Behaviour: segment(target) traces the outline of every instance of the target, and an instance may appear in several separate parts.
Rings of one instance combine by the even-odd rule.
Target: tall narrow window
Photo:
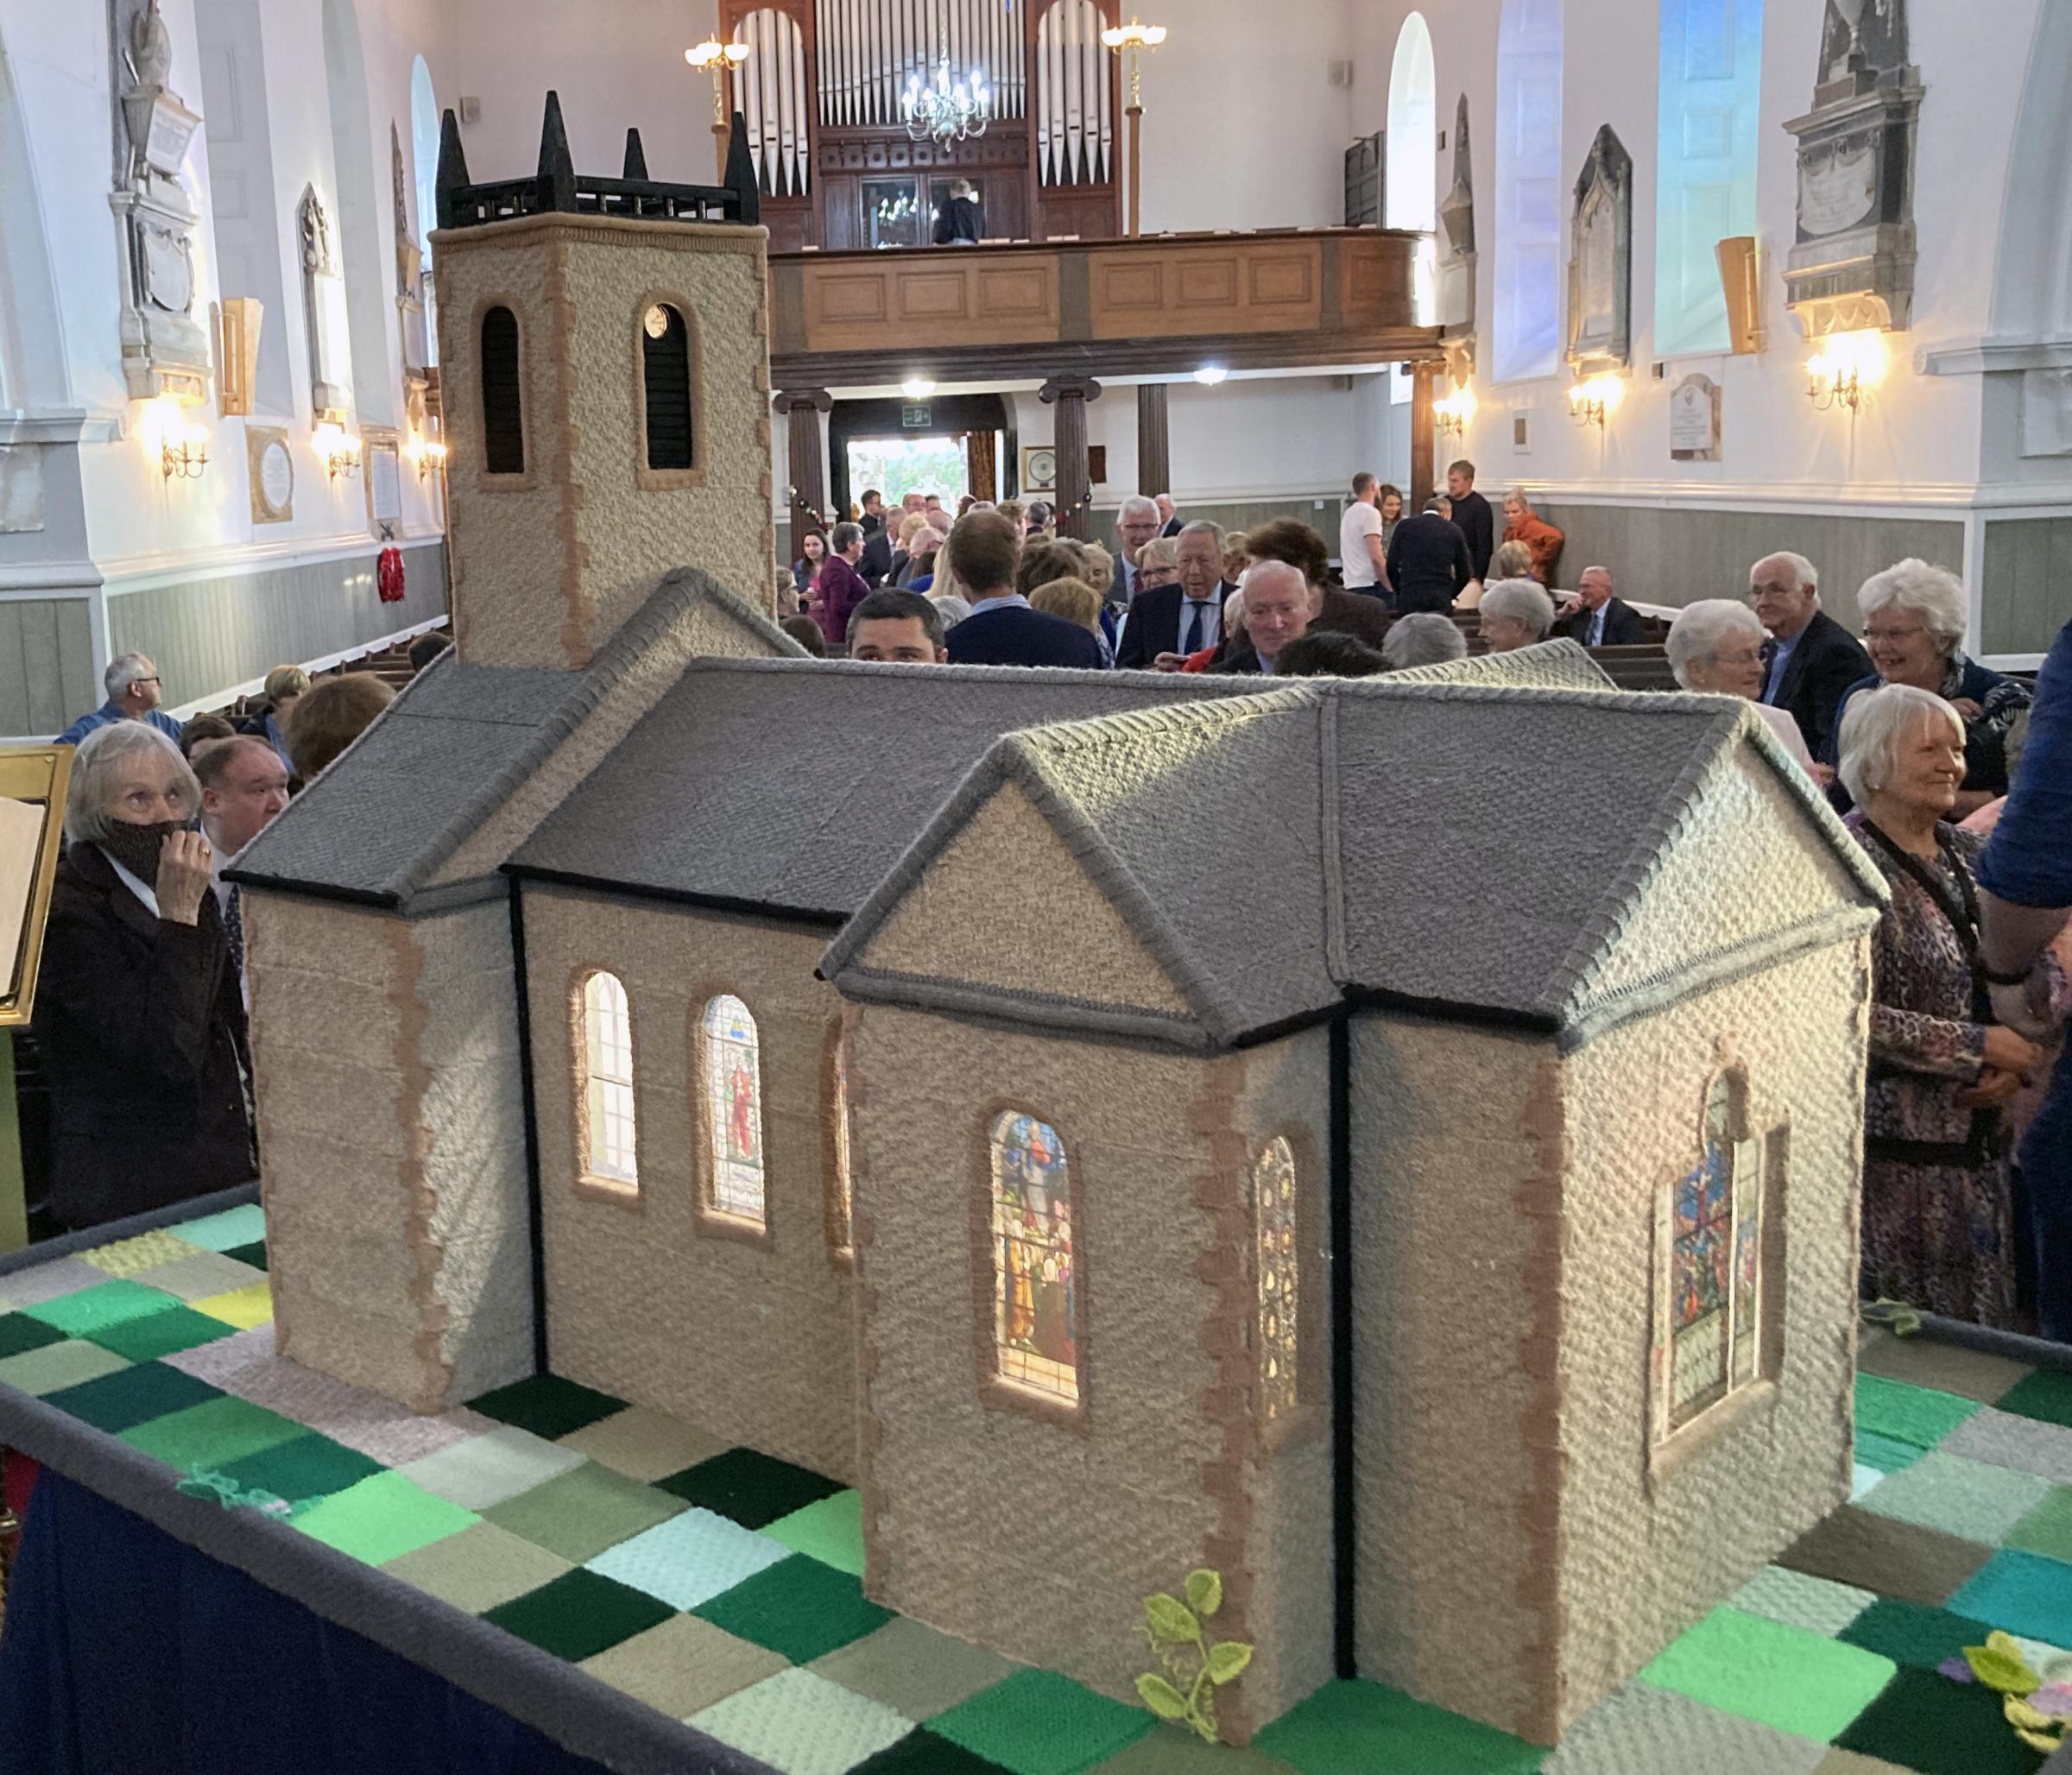
[[[831,1169],[830,1203],[831,1239],[837,1255],[846,1258],[854,1254],[854,1215],[850,1126],[850,1102],[845,1056],[838,1028],[832,1046],[829,1073],[830,1086],[828,1156]]]
[[[1298,1370],[1299,1304],[1295,1162],[1287,1140],[1277,1137],[1267,1145],[1252,1168],[1257,1243],[1259,1383],[1261,1421],[1271,1423],[1292,1412],[1299,1402]]]
[[[1553,375],[1558,364],[1560,321],[1563,44],[1563,0],[1505,0],[1500,24],[1495,129],[1494,325],[1494,376],[1500,382]]]
[[[637,1187],[636,1137],[631,1022],[625,989],[617,976],[602,970],[587,976],[581,988],[584,1040],[583,1138],[586,1176],[591,1180],[632,1189]]]
[[[710,1167],[706,1206],[715,1214],[761,1229],[767,1224],[764,1147],[761,1122],[758,1033],[755,1020],[743,1002],[729,994],[711,999],[702,1018],[704,1060],[708,1106]]]
[[[1667,1252],[1663,1297],[1658,1304],[1655,1361],[1666,1407],[1657,1419],[1661,1434],[1673,1433],[1759,1374],[1761,1342],[1764,1144],[1750,1134],[1745,1078],[1731,1071],[1715,1079],[1705,1104],[1701,1162],[1667,1188],[1658,1238]]]
[[[692,406],[688,330],[682,313],[672,305],[657,302],[646,310],[641,326],[647,464],[650,470],[688,470],[693,466]]]
[[[1422,14],[1413,11],[1406,17],[1399,35],[1389,79],[1384,176],[1386,225],[1392,229],[1421,231],[1427,237],[1418,243],[1413,275],[1414,315],[1419,325],[1431,325],[1436,315],[1436,241],[1431,237],[1437,225],[1437,165],[1435,60],[1431,34]]]
[[[996,1118],[989,1137],[995,1369],[999,1377],[1042,1396],[1076,1405],[1081,1397],[1076,1313],[1077,1300],[1069,1170],[1063,1145],[1054,1128],[1029,1115],[1010,1111]]]
[[[487,310],[482,320],[480,376],[483,409],[485,471],[490,474],[521,474],[525,465],[519,327],[515,316],[509,307],[499,306]]]
[[[1727,313],[1715,247],[1721,237],[1755,233],[1762,0],[1662,0],[1660,43],[1655,355],[1720,353],[1729,349]]]

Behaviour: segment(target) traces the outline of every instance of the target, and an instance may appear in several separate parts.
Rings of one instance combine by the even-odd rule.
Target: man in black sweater
[[[1398,522],[1387,550],[1386,569],[1388,582],[1394,590],[1394,607],[1399,614],[1425,611],[1450,612],[1455,597],[1474,577],[1467,542],[1457,524],[1441,515],[1440,501],[1429,500],[1423,513]]]
[[[1472,462],[1461,458],[1450,465],[1447,477],[1448,492],[1452,502],[1451,518],[1465,539],[1474,580],[1486,580],[1494,546],[1494,515],[1487,499],[1473,490],[1476,469]]]

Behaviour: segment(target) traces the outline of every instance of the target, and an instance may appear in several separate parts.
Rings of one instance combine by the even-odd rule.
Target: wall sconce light
[[[1473,422],[1479,406],[1471,384],[1462,383],[1452,395],[1433,402],[1432,410],[1435,432],[1439,435],[1461,435]]]
[[[404,452],[414,465],[421,479],[428,477],[435,469],[444,471],[448,453],[447,447],[442,441],[414,435]]]
[[[207,465],[209,433],[205,427],[187,419],[184,406],[173,395],[161,395],[145,404],[138,431],[148,457],[155,458],[163,479],[199,479]]]
[[[1807,361],[1808,397],[1817,411],[1844,407],[1854,416],[1865,397],[1882,382],[1889,361],[1883,335],[1873,330],[1830,335],[1821,342],[1821,349]]]
[[[347,433],[337,424],[327,421],[315,428],[313,442],[319,455],[324,459],[329,477],[334,481],[342,475],[351,477],[358,475],[361,465],[361,445],[358,439]]]
[[[1216,364],[1205,364],[1193,372],[1193,378],[1200,386],[1213,387],[1220,384],[1226,380],[1229,373],[1225,367]]]
[[[1623,400],[1624,384],[1620,378],[1605,374],[1576,382],[1568,392],[1571,420],[1579,426],[1605,428],[1609,414],[1616,410]]]

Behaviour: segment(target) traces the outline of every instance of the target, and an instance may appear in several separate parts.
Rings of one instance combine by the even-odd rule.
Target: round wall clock
[[[1033,446],[1027,453],[1024,464],[1024,493],[1048,493],[1055,490],[1057,462],[1055,448],[1048,446]]]

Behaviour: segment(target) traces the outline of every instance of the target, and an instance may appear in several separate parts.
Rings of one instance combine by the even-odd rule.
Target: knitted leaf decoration
[[[1159,1593],[1145,1599],[1145,1610],[1147,1625],[1154,1639],[1178,1645],[1191,1644],[1199,1641],[1201,1628],[1194,1613],[1184,1604],[1168,1594]]]
[[[2019,1696],[2028,1696],[2042,1685],[2042,1678],[2028,1666],[2013,1639],[2003,1631],[1990,1633],[1985,1646],[1964,1647],[1964,1655],[1979,1682],[2004,1694]]]
[[[1188,1575],[1185,1585],[1187,1604],[1202,1618],[1213,1617],[1220,1608],[1222,1599],[1222,1580],[1218,1572],[1207,1569],[1197,1569]]]
[[[1184,1582],[1185,1602],[1167,1593],[1158,1593],[1145,1598],[1143,1633],[1166,1673],[1147,1672],[1137,1677],[1135,1686],[1141,1701],[1159,1719],[1190,1727],[1204,1742],[1218,1740],[1214,1691],[1238,1677],[1253,1659],[1253,1645],[1234,1640],[1210,1643],[1203,1631],[1202,1619],[1213,1616],[1222,1607],[1222,1584],[1219,1572],[1203,1568],[1191,1572]]]
[[[1144,1673],[1136,1677],[1135,1689],[1147,1708],[1161,1720],[1178,1721],[1184,1720],[1188,1710],[1188,1702],[1172,1683],[1164,1677],[1154,1673]]]
[[[1218,1687],[1232,1681],[1248,1667],[1254,1655],[1254,1646],[1239,1641],[1219,1642],[1210,1648],[1207,1659],[1207,1670],[1210,1681]]]

